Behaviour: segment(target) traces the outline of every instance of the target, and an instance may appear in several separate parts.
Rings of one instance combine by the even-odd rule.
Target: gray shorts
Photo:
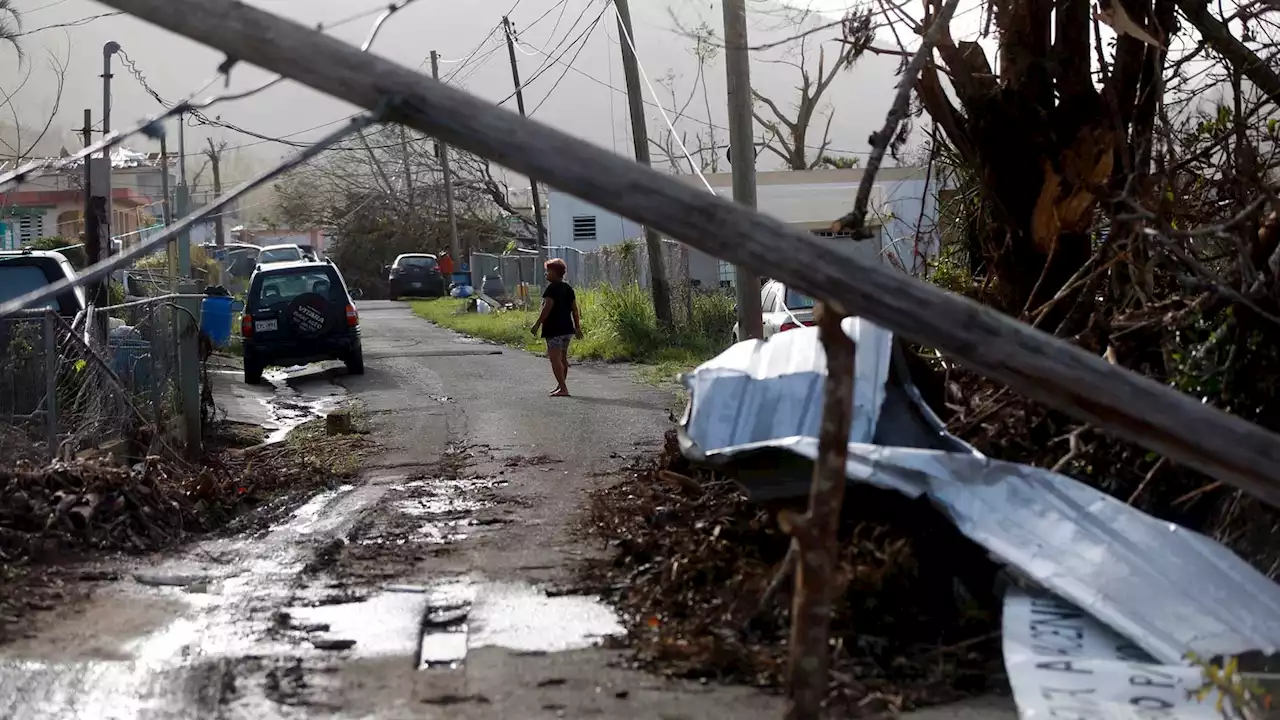
[[[552,349],[567,350],[571,341],[574,339],[574,335],[570,334],[566,335],[562,335],[546,338],[546,341],[548,349]]]

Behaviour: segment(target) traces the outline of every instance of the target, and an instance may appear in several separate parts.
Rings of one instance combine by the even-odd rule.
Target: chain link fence
[[[34,311],[0,320],[0,457],[36,461],[70,457],[83,450],[126,440],[146,438],[152,443],[168,443],[174,429],[172,421],[181,412],[179,358],[180,341],[185,331],[189,343],[197,342],[193,332],[199,317],[182,318],[192,312],[180,306],[174,295],[92,310],[70,321],[51,311]]]
[[[587,252],[569,246],[552,246],[548,248],[548,257],[564,259],[569,282],[578,288],[587,289],[636,285],[642,288],[651,287],[647,244],[637,241],[627,241]],[[496,287],[491,278],[499,276],[506,296],[522,299],[539,296],[545,273],[533,253],[496,254],[472,253],[470,260],[473,286],[488,294]],[[669,240],[662,240],[663,260],[670,286],[673,316],[679,321],[688,321],[692,315],[693,285],[690,280],[690,251],[687,245]]]

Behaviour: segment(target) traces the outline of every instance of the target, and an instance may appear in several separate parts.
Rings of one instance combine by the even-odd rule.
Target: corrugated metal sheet
[[[1017,572],[1081,608],[1162,662],[1178,664],[1189,651],[1208,656],[1280,650],[1280,588],[1220,544],[1179,526],[1159,520],[1062,474],[986,458],[952,437],[949,451],[929,448],[927,429],[905,425],[886,433],[885,418],[931,415],[926,409],[899,406],[919,403],[918,395],[898,366],[890,373],[892,339],[888,332],[862,320],[849,320],[845,329],[858,343],[854,411],[847,470],[850,479],[915,496],[927,495],[963,532]],[[765,451],[815,459],[825,363],[816,330],[795,330],[765,342],[742,342],[683,378],[692,398],[681,429],[688,456],[696,460],[725,462]]]

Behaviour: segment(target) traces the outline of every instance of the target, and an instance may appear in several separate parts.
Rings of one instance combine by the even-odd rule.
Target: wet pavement
[[[578,528],[586,495],[624,462],[617,457],[660,445],[670,398],[657,389],[635,383],[626,367],[574,367],[569,376],[576,398],[549,400],[546,360],[469,340],[419,321],[404,304],[361,303],[367,374],[356,378],[324,369],[270,374],[271,385],[248,389],[232,374],[217,380],[219,402],[231,420],[270,425],[273,438],[344,403],[352,404],[382,448],[357,482],[304,499],[294,507],[265,508],[275,523],[199,543],[145,562],[123,559],[107,563],[120,579],[99,583],[88,602],[47,615],[27,639],[0,649],[0,718],[598,718],[781,718],[781,700],[751,689],[652,677],[635,669],[609,639],[624,632],[619,617],[577,582],[576,567],[606,551]],[[949,709],[936,717],[1013,717],[999,704],[970,711]]]

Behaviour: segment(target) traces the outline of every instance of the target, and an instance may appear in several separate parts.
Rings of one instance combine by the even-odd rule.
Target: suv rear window
[[[7,302],[51,284],[43,271],[39,266],[11,263],[6,263],[0,259],[0,302]],[[51,299],[40,305],[26,309],[58,309],[56,299]]]
[[[400,267],[407,267],[431,269],[437,267],[437,259],[430,257],[426,257],[418,256],[416,257],[409,257],[401,258],[397,265]]]
[[[261,275],[259,289],[252,299],[252,307],[261,308],[290,303],[297,297],[306,293],[318,293],[331,300],[343,298],[343,289],[338,277],[325,267],[313,269],[304,269],[288,272],[272,273]]]

